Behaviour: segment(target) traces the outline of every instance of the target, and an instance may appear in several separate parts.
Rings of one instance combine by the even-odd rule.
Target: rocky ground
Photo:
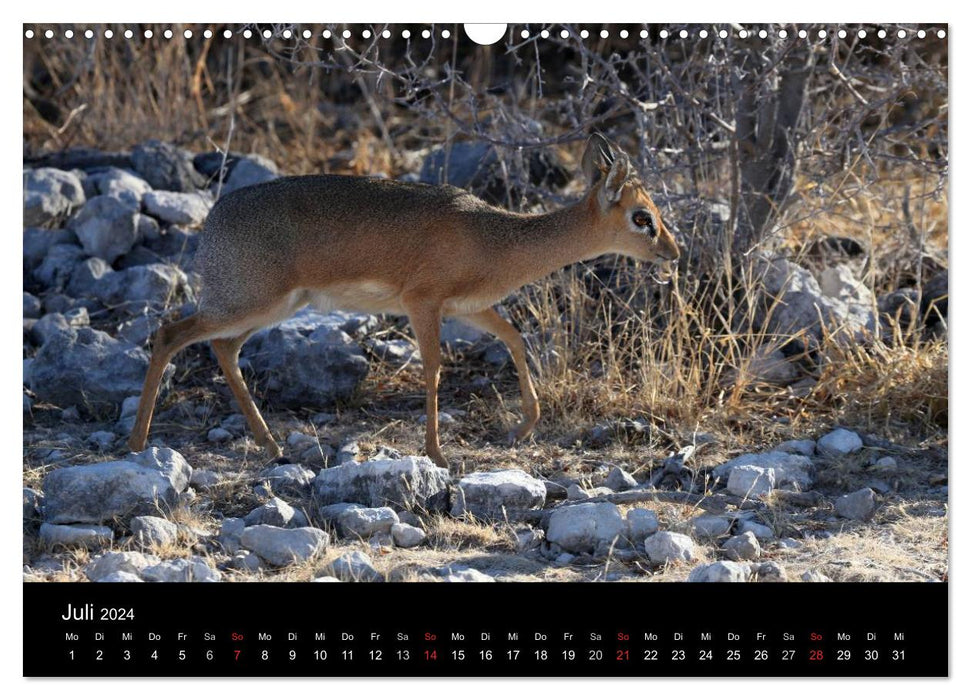
[[[947,576],[947,455],[936,447],[893,443],[880,436],[833,426],[805,438],[739,450],[722,436],[696,431],[659,442],[650,425],[638,419],[605,420],[568,435],[506,448],[498,437],[506,431],[488,405],[515,398],[515,376],[502,345],[452,321],[446,324],[442,341],[465,368],[445,378],[442,420],[445,451],[458,468],[452,475],[419,455],[423,398],[419,357],[398,322],[363,314],[302,312],[289,322],[257,334],[243,348],[241,365],[251,386],[263,399],[270,428],[285,441],[285,459],[267,465],[230,397],[207,346],[187,350],[170,366],[148,449],[133,455],[124,449],[147,364],[149,339],[164,318],[192,312],[199,286],[191,265],[199,229],[217,195],[277,176],[275,165],[257,156],[190,155],[167,144],[148,142],[125,154],[91,153],[24,173],[24,579],[29,581],[404,580],[607,580],[714,581],[945,580]],[[922,300],[902,291],[873,303],[848,266],[835,266],[819,277],[787,261],[767,262],[762,276],[786,309],[770,322],[820,335],[833,317],[849,338],[873,326],[873,306],[888,314],[920,309]],[[772,349],[744,369],[777,383],[796,382],[789,359]]]

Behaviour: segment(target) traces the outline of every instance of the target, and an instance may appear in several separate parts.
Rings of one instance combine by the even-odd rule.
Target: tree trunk
[[[754,44],[739,57],[740,87],[736,104],[735,136],[736,140],[735,156],[738,175],[737,208],[732,252],[737,256],[744,254],[760,244],[769,233],[794,183],[797,142],[797,128],[805,101],[807,80],[812,68],[812,54],[808,47],[778,46],[776,50],[785,54],[779,59],[764,53],[764,44]]]

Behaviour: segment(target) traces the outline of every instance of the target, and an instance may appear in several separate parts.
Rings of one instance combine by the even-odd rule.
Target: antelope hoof
[[[430,450],[426,449],[427,456],[438,466],[447,470],[451,469],[448,462],[440,450]]]
[[[517,425],[514,429],[510,431],[507,438],[509,446],[511,446],[525,439],[532,433],[535,426],[535,423],[531,421],[523,421]]]
[[[262,445],[271,461],[282,457],[282,450],[278,444],[271,438],[267,441],[263,441]]]

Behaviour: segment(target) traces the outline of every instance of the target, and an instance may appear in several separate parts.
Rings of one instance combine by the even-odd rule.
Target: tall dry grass
[[[584,286],[585,267],[574,267],[530,286],[509,305],[517,325],[538,339],[530,348],[540,399],[546,409],[544,430],[556,434],[567,434],[610,418],[642,418],[673,441],[696,430],[735,434],[741,442],[760,442],[817,430],[840,422],[868,431],[898,437],[946,441],[948,393],[948,350],[946,341],[892,329],[887,340],[877,337],[850,345],[834,336],[825,339],[814,361],[797,355],[788,359],[800,368],[802,376],[789,386],[772,385],[745,371],[757,347],[779,348],[795,338],[767,335],[751,310],[759,305],[754,286],[741,293],[750,295],[734,314],[712,308],[710,296],[679,289],[680,280],[674,280],[651,304],[640,307],[628,305],[619,322],[605,321],[614,314],[608,307],[619,302],[595,298]],[[656,284],[642,265],[630,264],[631,272],[647,286]]]

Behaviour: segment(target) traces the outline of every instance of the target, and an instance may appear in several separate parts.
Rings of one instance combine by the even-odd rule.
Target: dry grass
[[[883,434],[898,433],[902,427],[911,426],[915,436],[924,435],[943,439],[948,426],[948,349],[946,341],[929,341],[911,345],[902,343],[894,345],[879,343],[870,348],[850,345],[834,345],[830,347],[817,384],[808,399],[809,411],[825,406],[833,406],[842,418],[867,427],[871,430]]]
[[[827,539],[809,539],[803,548],[785,551],[779,558],[790,572],[812,567],[817,568],[835,581],[857,582],[876,581],[942,581],[948,578],[947,539],[946,519],[938,516],[910,517],[890,523],[873,523],[839,532]]]
[[[423,519],[429,542],[435,549],[450,550],[471,548],[492,550],[515,549],[515,537],[511,528],[500,525],[496,527],[489,523],[481,522],[468,515],[464,521],[441,515],[433,515]]]

